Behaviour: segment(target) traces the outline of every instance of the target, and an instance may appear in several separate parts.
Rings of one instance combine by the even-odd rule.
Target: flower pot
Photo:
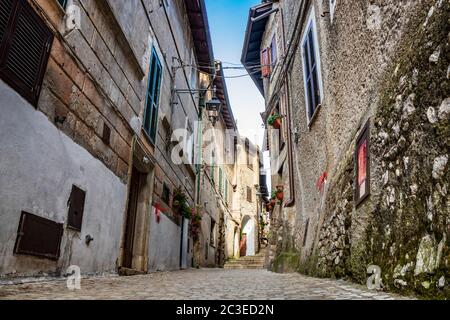
[[[281,118],[277,118],[274,122],[273,124],[273,128],[276,129],[280,129],[282,124],[282,122]]]
[[[284,192],[277,192],[277,196],[276,194],[278,200],[282,201],[284,198]]]
[[[276,199],[271,199],[270,204],[271,206],[275,206],[276,204]]]

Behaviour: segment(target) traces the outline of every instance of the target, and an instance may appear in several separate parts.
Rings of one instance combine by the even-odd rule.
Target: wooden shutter
[[[26,0],[2,0],[0,3],[0,35],[2,39],[0,49],[0,78],[14,89],[33,105],[37,105],[42,82],[46,68],[53,38],[53,34],[29,4]]]
[[[149,81],[147,97],[147,101],[144,122],[144,128],[147,133],[151,139],[154,144],[157,132],[158,108],[160,91],[162,74],[162,66],[159,60],[155,49],[153,48],[152,50],[150,71],[149,74]]]
[[[247,187],[247,200],[248,202],[252,202],[252,189],[249,187]]]
[[[270,75],[271,70],[270,63],[271,65],[270,58],[270,48],[265,48],[265,49],[261,51],[261,53],[262,77],[269,77]]]
[[[20,220],[18,232],[15,245],[14,252],[16,254],[32,255],[34,256],[46,258],[53,260],[58,260],[60,253],[60,246],[63,233],[63,225],[47,219],[26,212],[22,212]]]
[[[69,201],[68,223],[68,227],[72,229],[77,231],[81,231],[84,211],[86,192],[77,187],[73,186]]]
[[[5,39],[6,32],[9,28],[10,23],[13,13],[17,6],[17,0],[1,0],[0,3],[0,48],[4,48],[4,37]],[[2,52],[1,50],[0,53]]]

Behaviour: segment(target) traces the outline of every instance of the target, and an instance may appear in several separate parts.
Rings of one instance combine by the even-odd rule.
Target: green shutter
[[[153,142],[155,142],[157,133],[158,112],[158,108],[160,92],[162,72],[162,67],[157,55],[156,51],[153,47],[151,58],[148,87],[146,107],[144,119],[144,128],[146,132],[149,136]]]

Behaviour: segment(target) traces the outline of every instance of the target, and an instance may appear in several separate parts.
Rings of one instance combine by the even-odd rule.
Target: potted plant
[[[273,113],[268,119],[268,124],[274,128],[275,129],[280,129],[281,127],[282,121],[282,117],[280,114],[276,113]]]
[[[283,201],[284,197],[284,188],[281,184],[280,186],[277,186],[277,190],[275,191],[276,193],[276,197],[279,201]]]
[[[276,204],[276,202],[277,196],[276,191],[273,191],[271,196],[270,203],[272,206],[273,208]]]

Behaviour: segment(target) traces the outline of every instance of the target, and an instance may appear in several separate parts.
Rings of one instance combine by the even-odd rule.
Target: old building
[[[239,135],[228,96],[225,76],[221,62],[217,62],[217,69],[213,84],[215,90],[206,97],[211,98],[215,95],[221,103],[220,116],[216,121],[211,122],[208,113],[203,113],[203,132],[202,141],[203,145],[200,205],[202,209],[202,217],[201,232],[199,236],[199,265],[212,267],[217,266],[223,266],[226,260],[245,255],[255,255],[259,249],[259,214],[262,207],[262,196],[258,195],[260,180],[260,154],[258,148],[246,138]]]
[[[372,272],[381,273],[381,285],[384,289],[438,296],[449,296],[449,203],[448,188],[450,177],[448,161],[449,153],[449,25],[449,2],[436,0],[386,2],[380,1],[305,1],[266,1],[250,9],[242,60],[266,100],[266,111],[262,116],[267,127],[272,169],[272,184],[284,192],[283,200],[273,206],[270,259],[272,271],[298,271],[314,275],[345,277],[364,284]]]
[[[1,133],[0,150],[0,275],[10,277],[65,273],[70,264],[78,266],[83,274],[114,272],[132,273],[185,268],[192,264],[192,240],[189,233],[189,223],[172,205],[174,190],[178,188],[186,193],[189,205],[193,207],[196,201],[196,183],[200,176],[193,162],[185,161],[179,166],[172,153],[181,145],[178,156],[184,159],[189,155],[194,155],[195,124],[199,119],[199,100],[195,93],[199,88],[199,72],[209,73],[214,64],[204,1],[182,1],[132,0],[128,1],[48,0],[2,0],[0,6],[0,129]],[[184,139],[175,134],[178,129],[191,133]]]

